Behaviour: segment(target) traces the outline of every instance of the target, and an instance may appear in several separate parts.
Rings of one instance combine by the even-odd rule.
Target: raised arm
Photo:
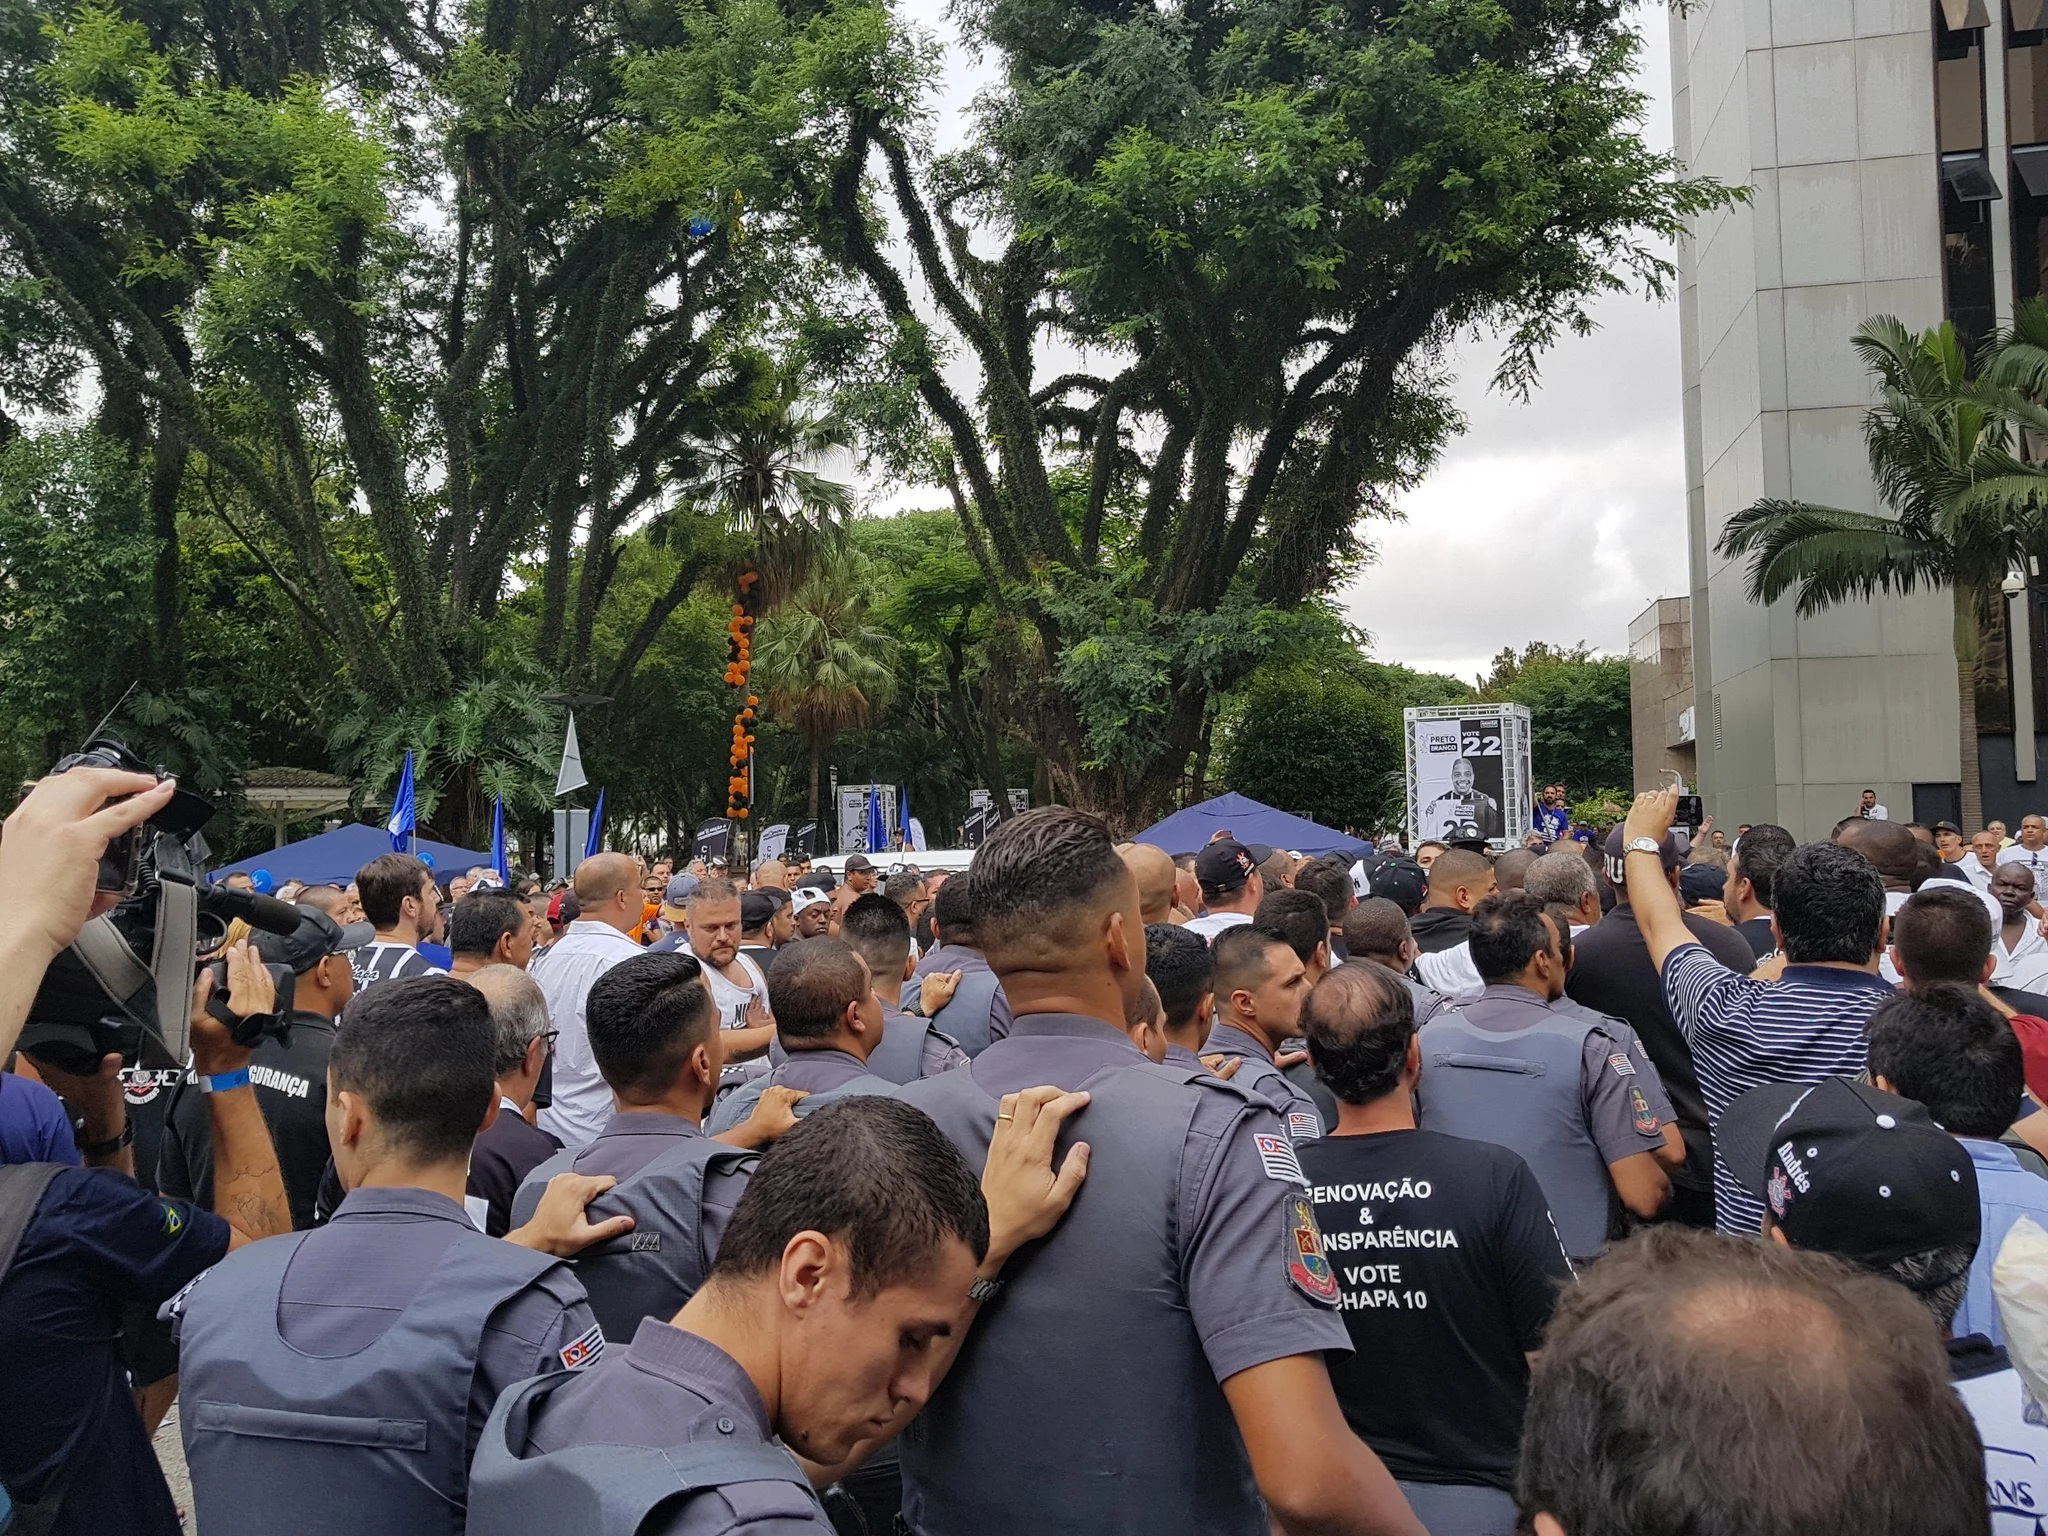
[[[1669,954],[1683,945],[1696,942],[1684,922],[1678,895],[1672,890],[1656,848],[1670,832],[1677,805],[1677,790],[1669,788],[1638,796],[1624,824],[1624,862],[1627,896],[1654,965],[1660,973]],[[1634,845],[1641,839],[1653,845],[1648,851],[1637,851]]]

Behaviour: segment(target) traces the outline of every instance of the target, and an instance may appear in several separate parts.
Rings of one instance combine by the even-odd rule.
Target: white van
[[[924,873],[939,871],[951,873],[965,872],[973,860],[974,849],[932,849],[923,851],[886,851],[868,856],[877,869],[885,874],[898,867],[914,867]],[[827,854],[813,859],[811,868],[829,870],[837,877],[843,878],[846,854]]]

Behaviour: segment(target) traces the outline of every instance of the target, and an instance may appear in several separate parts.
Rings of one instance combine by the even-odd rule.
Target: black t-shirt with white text
[[[1573,1274],[1536,1178],[1519,1156],[1505,1148],[1419,1129],[1363,1135],[1331,1135],[1295,1148],[1307,1176],[1354,1352],[1329,1367],[1335,1393],[1353,1429],[1402,1480],[1511,1488],[1528,1390],[1527,1353],[1538,1349],[1560,1288]]]

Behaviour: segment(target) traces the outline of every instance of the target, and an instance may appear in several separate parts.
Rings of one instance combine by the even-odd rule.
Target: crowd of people
[[[780,860],[733,870],[598,853],[562,888],[382,855],[344,885],[291,887],[295,932],[231,930],[191,988],[190,1061],[181,1071],[13,1054],[0,1094],[0,1528],[36,1535],[317,1532],[973,1536],[1381,1533],[1431,1536],[2034,1532],[2048,1493],[2048,1114],[2048,923],[2034,885],[2048,824],[2029,816],[2016,839],[1890,822],[1875,798],[1818,843],[1773,826],[1676,828],[1677,793],[1645,794],[1606,835],[1581,835],[1553,785],[1525,848],[1465,842],[1311,858],[1222,836],[1195,851],[1116,843],[1100,819],[1057,806],[1013,816],[952,877],[852,856],[837,873]],[[94,878],[108,839],[163,809],[166,790],[146,777],[89,767],[35,785],[0,832],[0,1058],[14,1052],[44,971],[112,901]],[[174,1410],[192,1490],[179,1509],[151,1440]]]

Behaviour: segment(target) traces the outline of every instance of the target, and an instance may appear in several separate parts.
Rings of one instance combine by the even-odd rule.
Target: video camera
[[[208,885],[203,867],[209,850],[201,830],[214,814],[208,800],[180,788],[158,815],[110,843],[100,865],[98,889],[121,898],[115,909],[88,922],[75,941],[46,970],[20,1040],[21,1050],[62,1070],[89,1075],[106,1053],[120,1052],[126,1066],[183,1068],[188,1055],[192,987],[200,958],[218,948],[236,917],[267,931],[290,935],[301,922],[296,907],[255,893]],[[225,1011],[225,978],[219,974],[208,1011],[229,1025],[240,1044],[251,1045],[265,1033],[281,1033],[290,1013],[293,979],[289,966],[268,966],[279,990],[275,1013],[242,1019]],[[86,766],[162,776],[120,742],[98,735],[81,751],[57,762],[53,774]]]

